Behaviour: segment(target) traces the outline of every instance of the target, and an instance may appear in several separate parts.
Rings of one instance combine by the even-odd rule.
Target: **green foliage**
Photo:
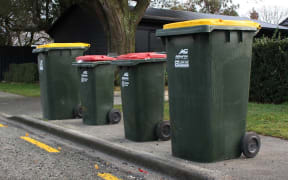
[[[114,85],[116,86],[120,86],[120,79],[119,68],[117,67],[116,71],[115,69],[114,81]]]
[[[195,12],[197,11],[196,6],[196,2],[195,4],[194,0],[189,0],[186,2],[182,2],[178,0],[165,0],[167,1],[159,0],[151,0],[150,3],[150,7],[166,9],[179,10],[183,10]]]
[[[166,69],[164,77],[165,79],[165,86],[169,85],[168,84],[168,74]]]
[[[250,97],[250,101],[254,102],[265,103],[273,103],[277,104],[282,103],[288,100],[288,39],[272,38],[262,37],[264,38],[256,39],[253,45],[253,50],[252,65],[251,74]]]
[[[9,82],[19,82],[32,83],[38,81],[38,72],[37,65],[33,63],[25,63],[23,64],[11,64],[9,67],[9,71],[4,73],[4,81]]]
[[[81,1],[82,0],[19,0],[1,0],[0,5],[0,46],[10,46],[14,45],[16,40],[20,46],[25,46],[34,44],[36,41],[42,38],[47,39],[45,36],[41,37],[34,35],[38,32],[43,31],[47,31],[51,26],[59,17],[64,11],[72,5]]]
[[[200,9],[199,12],[205,13],[218,14],[236,16],[238,16],[238,13],[235,11],[239,8],[239,4],[235,4],[234,5],[233,0],[191,0],[189,1],[194,1],[199,8]]]
[[[239,8],[239,4],[235,4],[234,5],[233,0],[187,0],[183,2],[184,1],[178,0],[169,0],[165,1],[159,0],[151,0],[150,6],[152,7],[161,8],[166,8],[174,10],[184,10],[188,11],[205,13],[216,14],[227,15],[234,16],[238,16],[238,14],[236,10]]]

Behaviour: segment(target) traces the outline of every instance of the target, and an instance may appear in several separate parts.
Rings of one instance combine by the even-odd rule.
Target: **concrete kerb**
[[[2,115],[6,119],[15,121],[15,122],[24,124],[53,134],[59,137],[64,138],[69,140],[98,150],[102,152],[110,155],[130,162],[135,163],[173,177],[176,177],[180,179],[192,179],[198,180],[203,179],[207,180],[214,179],[230,179],[231,177],[223,174],[218,171],[214,171],[203,168],[196,166],[190,166],[188,167],[181,163],[169,160],[165,160],[144,152],[138,152],[110,142],[88,135],[80,133],[74,130],[68,129],[43,121],[29,117],[24,115],[20,116],[11,116],[6,114]]]

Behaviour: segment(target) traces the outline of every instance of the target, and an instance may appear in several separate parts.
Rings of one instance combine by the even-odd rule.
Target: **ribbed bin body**
[[[194,161],[205,162],[211,162],[239,157],[241,154],[241,140],[245,132],[248,99],[249,93],[250,73],[253,37],[257,28],[230,27],[220,26],[195,26],[197,27],[161,30],[157,31],[157,35],[161,37],[166,47],[168,64],[167,63],[168,75],[169,103],[171,127],[172,152],[174,156]]]

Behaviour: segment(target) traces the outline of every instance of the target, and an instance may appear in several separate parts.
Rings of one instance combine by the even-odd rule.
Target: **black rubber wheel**
[[[171,132],[170,123],[169,121],[163,121],[159,123],[158,122],[156,129],[156,134],[159,140],[165,141],[169,140],[171,136]]]
[[[74,118],[82,118],[83,116],[83,107],[80,105],[78,105],[78,106],[74,108],[73,113]]]
[[[111,124],[116,124],[120,122],[121,120],[121,114],[119,110],[117,109],[113,109],[109,112],[108,116],[110,125]]]
[[[255,133],[251,132],[247,133],[246,132],[242,140],[242,151],[245,157],[250,158],[251,158],[255,157],[258,153],[260,149],[261,145],[260,137]]]

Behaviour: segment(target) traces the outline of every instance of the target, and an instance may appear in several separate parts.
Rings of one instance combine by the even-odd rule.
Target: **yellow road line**
[[[42,149],[46,150],[48,152],[55,153],[60,152],[60,151],[49,146],[43,143],[29,137],[25,136],[21,136],[20,138],[37,146]]]
[[[106,180],[122,180],[116,177],[111,174],[107,173],[98,173],[97,175],[103,179]]]
[[[8,126],[1,124],[0,123],[0,127],[8,127]]]

